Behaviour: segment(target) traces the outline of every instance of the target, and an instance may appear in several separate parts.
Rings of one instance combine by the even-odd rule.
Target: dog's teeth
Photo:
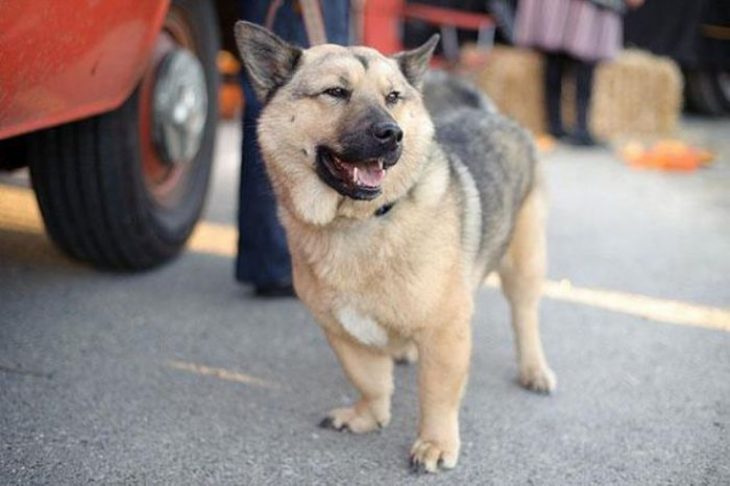
[[[358,181],[358,169],[357,167],[353,167],[352,177],[353,181]]]

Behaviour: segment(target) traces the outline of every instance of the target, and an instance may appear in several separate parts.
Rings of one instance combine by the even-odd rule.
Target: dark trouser
[[[246,103],[243,118],[243,133],[242,164],[239,197],[239,236],[235,275],[237,280],[259,286],[291,282],[291,265],[285,233],[278,220],[275,200],[256,141],[256,126],[261,107],[245,74],[241,79]],[[309,45],[301,16],[297,11],[294,0],[286,0],[278,10],[272,30],[285,40],[303,46]],[[349,0],[329,0],[322,3],[328,43],[348,44]],[[239,10],[243,19],[260,24],[264,23],[271,0],[239,0]]]
[[[588,120],[595,63],[582,61],[561,53],[546,53],[545,82],[545,93],[549,132],[554,136],[561,136],[565,134],[561,112],[562,83],[564,71],[568,67],[572,67],[575,73],[576,85],[576,133],[588,134]]]

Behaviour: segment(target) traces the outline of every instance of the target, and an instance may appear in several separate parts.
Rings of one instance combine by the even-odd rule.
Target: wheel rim
[[[153,136],[160,158],[168,164],[187,164],[194,158],[201,144],[207,109],[207,96],[203,69],[197,58],[184,49],[175,49],[164,57],[158,68],[153,94],[154,103],[153,116]]]
[[[204,73],[200,62],[194,54],[197,46],[188,21],[184,13],[173,5],[169,9],[141,84],[139,135],[142,149],[141,160],[143,179],[148,192],[154,201],[164,207],[173,207],[182,201],[202,141],[207,120],[207,103],[209,103]]]

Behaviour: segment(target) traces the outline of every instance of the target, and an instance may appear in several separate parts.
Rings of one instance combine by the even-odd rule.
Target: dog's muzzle
[[[316,172],[323,181],[342,195],[359,200],[371,200],[381,195],[383,182],[389,169],[397,163],[402,151],[403,132],[397,124],[392,121],[382,121],[371,125],[368,129],[351,132],[340,139],[341,150],[337,151],[325,145],[317,146]]]

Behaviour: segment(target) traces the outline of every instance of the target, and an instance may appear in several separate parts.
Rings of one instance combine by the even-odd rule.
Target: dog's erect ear
[[[434,34],[429,40],[419,47],[412,50],[400,52],[393,56],[400,68],[403,74],[410,84],[419,89],[421,88],[422,79],[427,70],[435,48],[440,38],[439,34]]]
[[[235,25],[235,38],[243,63],[258,97],[262,101],[270,98],[276,90],[287,82],[291,77],[302,53],[301,49],[286,42],[265,28],[246,21],[238,21]]]

